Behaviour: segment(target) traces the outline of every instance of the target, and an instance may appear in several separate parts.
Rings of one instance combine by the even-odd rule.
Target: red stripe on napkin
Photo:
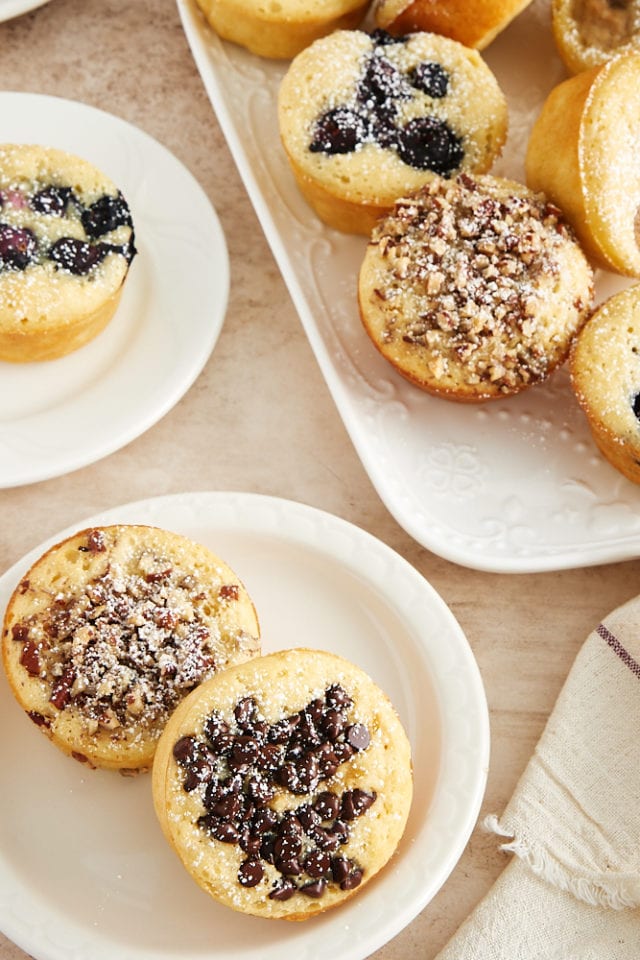
[[[628,652],[614,635],[601,622],[595,630],[600,636],[629,668],[636,677],[640,678],[640,665]]]

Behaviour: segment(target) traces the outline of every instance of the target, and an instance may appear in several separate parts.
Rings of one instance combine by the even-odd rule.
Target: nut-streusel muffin
[[[393,707],[379,687],[362,670],[337,655],[317,650],[292,649],[265,656],[222,672],[189,695],[173,714],[160,740],[153,768],[153,796],[157,815],[167,839],[197,883],[215,899],[236,910],[261,917],[304,920],[337,905],[361,889],[391,858],[403,833],[412,798],[412,773],[409,742]]]
[[[274,59],[290,59],[315,40],[337,29],[350,29],[356,27],[364,16],[369,0],[279,0],[273,3],[266,3],[262,0],[196,0],[209,24],[223,39],[231,41],[262,57]]]
[[[583,248],[595,265],[629,276],[640,277],[640,166],[638,145],[640,141],[640,51],[623,53],[599,67],[584,71],[562,82],[551,91],[532,129],[526,154],[526,180],[531,189],[543,191],[563,209]]]
[[[381,30],[370,34],[358,31],[340,31],[318,41],[294,59],[281,84],[278,109],[280,131],[284,148],[301,191],[323,221],[338,229],[368,235],[377,217],[388,210],[398,196],[420,187],[434,175],[450,177],[461,171],[487,171],[500,152],[507,134],[507,105],[496,79],[478,53],[444,37],[423,33],[394,39]]]
[[[629,480],[640,484],[640,285],[635,285],[612,297],[598,308],[582,330],[572,350],[571,363],[572,384],[578,400],[586,416],[596,443],[607,460]]]
[[[131,770],[149,769],[163,725],[181,699],[198,684],[229,665],[245,661],[259,652],[259,628],[252,601],[232,570],[205,547],[179,535],[153,527],[134,525],[115,525],[85,529],[48,550],[25,573],[11,597],[5,614],[2,637],[4,666],[15,697],[37,726],[64,752],[93,766]]]
[[[447,0],[378,0],[375,9],[375,16],[378,26],[396,35],[414,31],[435,32],[449,37],[476,49],[484,49],[532,0],[448,0]]]
[[[571,74],[596,66],[629,49],[640,50],[640,0],[552,0],[551,10],[553,35],[560,55]]]
[[[567,357],[573,337],[588,317],[593,294],[591,269],[557,207],[518,183],[488,176],[474,178],[465,174],[451,181],[436,179],[416,194],[398,200],[391,214],[376,225],[361,267],[359,281],[359,306],[364,327],[378,350],[402,375],[424,390],[454,401],[482,401],[514,394],[544,379]]]
[[[0,361],[25,362],[58,358],[84,345],[103,329],[115,313],[135,250],[133,224],[127,201],[113,182],[88,161],[53,148],[32,145],[0,144]]]

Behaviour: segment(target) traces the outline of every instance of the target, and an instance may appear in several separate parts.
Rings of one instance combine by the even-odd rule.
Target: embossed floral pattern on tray
[[[476,407],[454,404],[426,395],[402,380],[375,351],[361,328],[356,303],[356,280],[366,239],[342,235],[323,226],[300,196],[279,142],[276,112],[277,90],[287,63],[260,60],[234,45],[222,43],[204,22],[193,0],[177,0],[187,38],[211,101],[324,376],[357,451],[382,500],[403,528],[426,548],[459,564],[499,572],[550,570],[626,559],[640,551],[640,491],[601,458],[572,393],[565,369],[557,373],[547,383],[507,401]],[[510,110],[510,133],[504,153],[492,172],[521,180],[528,133],[548,91],[565,76],[552,42],[548,0],[535,0],[483,54],[506,93]],[[601,271],[597,277],[597,295],[600,300],[629,283]]]

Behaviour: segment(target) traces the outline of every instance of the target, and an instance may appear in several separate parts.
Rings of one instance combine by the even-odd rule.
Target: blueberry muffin
[[[571,359],[572,384],[577,398],[587,418],[595,442],[607,460],[629,480],[640,484],[640,286],[635,285],[612,297],[598,308],[581,332],[572,350]]]
[[[421,186],[436,174],[448,178],[462,171],[487,171],[502,149],[507,129],[507,104],[495,78],[478,53],[444,37],[423,33],[394,39],[384,32],[340,31],[313,44],[293,61],[280,86],[278,113],[282,142],[300,190],[322,220],[342,231],[369,235],[377,217],[386,212],[398,197]]]
[[[125,199],[114,183],[87,161],[56,149],[32,145],[0,145],[0,359],[14,363],[55,359],[81,347],[101,331],[115,313],[135,250],[132,217]]]
[[[560,55],[570,72],[575,73],[600,65],[618,54],[630,49],[640,50],[640,0],[552,0],[551,10],[553,35]]]
[[[360,270],[358,296],[363,327],[378,350],[398,372],[423,390],[450,400],[476,402],[512,395],[545,379],[567,357],[573,338],[589,315],[593,293],[593,273],[558,208],[520,183],[488,176],[474,178],[465,174],[453,180],[436,179],[416,194],[397,201],[392,212],[375,227]]]
[[[3,662],[13,694],[32,720],[63,752],[89,765],[128,771],[149,769],[163,725],[181,699],[198,684],[229,665],[243,661],[259,652],[259,629],[254,607],[245,589],[230,568],[206,548],[174,533],[149,526],[114,525],[83,530],[46,551],[25,573],[9,601],[2,628]]]
[[[223,39],[231,41],[262,57],[276,59],[290,59],[316,39],[338,29],[350,29],[358,25],[365,13],[369,0],[280,0],[276,3],[266,3],[262,0],[196,0],[208,23]]]
[[[596,266],[628,276],[640,277],[640,164],[638,160],[638,144],[640,140],[640,50],[623,53],[601,65],[577,74],[556,86],[546,100],[531,132],[526,155],[526,179],[532,189],[543,191],[562,208],[586,253]]]
[[[449,37],[475,49],[484,49],[532,0],[484,0],[480,3],[475,0],[447,0],[441,3],[430,0],[378,0],[375,7],[375,17],[377,25],[395,35],[416,31],[435,32]]]
[[[362,670],[340,657],[327,652],[297,649],[274,653],[220,673],[186,698],[166,725],[154,760],[152,785],[155,808],[164,833],[189,873],[213,898],[238,911],[266,918],[304,920],[339,904],[364,887],[392,856],[404,830],[412,798],[412,774],[409,743],[396,713],[385,694]]]

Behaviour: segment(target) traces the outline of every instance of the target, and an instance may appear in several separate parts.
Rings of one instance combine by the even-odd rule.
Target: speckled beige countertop
[[[359,460],[334,405],[220,131],[185,40],[173,0],[56,0],[0,25],[0,90],[46,93],[83,101],[124,118],[158,139],[195,175],[215,206],[226,234],[231,262],[231,293],[224,329],[208,364],[184,398],[143,436],[99,462],[56,479],[0,491],[0,573],[56,531],[105,508],[153,495],[194,490],[253,491],[304,502],[346,518],[384,541],[418,569],[445,599],[468,637],[483,676],[490,710],[492,752],[487,789],[480,816],[503,809],[540,733],[574,657],[590,630],[613,608],[638,593],[640,561],[536,575],[496,575],[458,567],[426,551],[399,527],[379,499]],[[493,838],[476,828],[457,867],[438,895],[408,927],[374,955],[381,960],[431,960],[508,862]],[[0,959],[19,960],[24,953],[0,935]]]

